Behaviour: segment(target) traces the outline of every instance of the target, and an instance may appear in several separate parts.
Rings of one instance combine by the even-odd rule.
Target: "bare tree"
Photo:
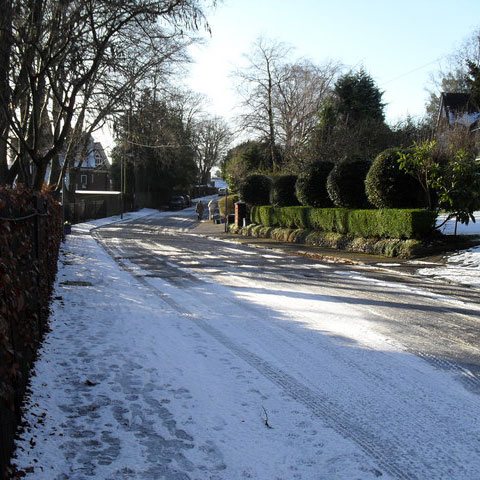
[[[10,98],[9,85],[10,56],[11,52],[12,36],[12,2],[9,0],[0,0],[0,12],[3,12],[0,16],[0,102],[8,103]],[[0,178],[4,177],[7,173],[7,144],[6,139],[9,129],[9,122],[6,109],[0,109]]]
[[[319,66],[307,60],[288,61],[292,49],[282,43],[260,38],[254,45],[252,53],[247,57],[248,63],[247,67],[236,72],[238,83],[238,90],[242,98],[241,106],[243,111],[240,117],[240,123],[243,128],[256,133],[258,137],[269,144],[271,167],[274,172],[279,169],[279,150],[282,150],[284,163],[295,162],[301,155],[318,122],[318,115],[324,103],[331,95],[333,85],[342,67],[338,62],[328,62]]]
[[[74,2],[60,2],[53,0],[15,0],[9,70],[10,91],[0,91],[0,103],[3,107],[2,117],[8,122],[9,136],[4,129],[0,132],[13,153],[10,169],[5,163],[5,159],[0,156],[0,183],[13,183],[17,178],[37,189],[41,188],[47,171],[55,157],[68,149],[67,144],[75,145],[83,131],[98,128],[108,115],[149,70],[176,57],[185,45],[185,30],[196,29],[205,22],[200,0],[78,0]]]
[[[282,143],[286,162],[294,161],[299,159],[318,123],[318,114],[324,103],[331,95],[334,82],[341,69],[340,63],[330,62],[320,66],[315,65],[308,61],[303,60],[283,66],[282,80],[279,84],[274,96],[274,105],[276,113],[277,137]]]
[[[195,149],[195,156],[201,184],[206,184],[209,178],[212,168],[218,165],[222,156],[226,153],[232,138],[231,132],[224,120],[218,117],[205,118],[198,121],[194,124],[193,141]]]
[[[99,71],[97,81],[91,82],[90,87],[81,98],[80,107],[81,115],[77,116],[72,133],[67,138],[62,174],[56,176],[53,167],[51,183],[55,183],[58,191],[61,185],[63,175],[67,169],[77,171],[82,167],[81,161],[86,157],[89,136],[104,125],[109,120],[125,114],[132,117],[135,103],[144,91],[151,91],[154,101],[160,97],[171,97],[169,78],[178,73],[179,69],[187,62],[186,47],[192,40],[188,36],[166,35],[163,29],[158,29],[156,25],[140,26],[136,23],[125,29],[124,40],[119,43],[114,64],[105,63]],[[75,175],[70,177],[73,188]]]
[[[206,98],[203,94],[186,89],[173,88],[175,89],[168,91],[166,98],[169,103],[176,110],[180,116],[187,129],[194,129],[194,125],[198,118],[202,115],[205,108]]]
[[[279,162],[277,144],[277,128],[276,124],[275,97],[278,91],[278,86],[283,82],[285,73],[283,66],[290,53],[291,48],[280,42],[260,38],[254,43],[252,53],[246,56],[249,65],[244,69],[238,70],[234,73],[238,80],[238,91],[242,98],[242,107],[244,111],[239,119],[243,128],[254,132],[269,143],[271,166],[274,172],[279,168]]]

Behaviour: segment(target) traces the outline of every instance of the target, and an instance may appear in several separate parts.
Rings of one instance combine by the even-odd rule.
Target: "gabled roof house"
[[[448,127],[453,127],[457,125],[461,125],[473,131],[479,127],[480,115],[479,108],[472,103],[470,93],[452,92],[442,92],[440,99],[440,105],[439,114],[437,120],[437,128]]]
[[[86,148],[83,155],[77,155],[74,167],[70,169],[69,175],[75,175],[74,182],[76,190],[84,190],[107,191],[111,190],[111,168],[104,150],[100,142],[95,142],[90,134],[87,141]]]

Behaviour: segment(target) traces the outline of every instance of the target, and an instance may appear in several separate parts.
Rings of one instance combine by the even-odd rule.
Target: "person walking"
[[[214,221],[215,211],[216,210],[218,210],[218,203],[217,199],[213,198],[208,204],[209,214],[209,220],[210,220]]]
[[[205,206],[201,200],[197,203],[195,210],[197,214],[198,220],[202,220],[203,219],[203,215],[205,208]]]

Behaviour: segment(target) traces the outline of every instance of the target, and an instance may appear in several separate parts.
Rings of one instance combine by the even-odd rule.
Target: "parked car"
[[[227,188],[225,187],[222,187],[218,188],[218,195],[221,196],[225,196],[227,193]]]
[[[172,210],[179,210],[185,208],[185,199],[180,195],[174,195],[176,196],[172,196],[169,202],[169,209]]]
[[[190,207],[192,206],[191,197],[189,195],[185,194],[181,196],[184,198],[185,207]]]

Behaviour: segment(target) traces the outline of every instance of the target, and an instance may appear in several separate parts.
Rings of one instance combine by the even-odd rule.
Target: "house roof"
[[[106,154],[102,145],[100,142],[94,142],[93,147],[95,156],[97,161],[96,164],[97,167],[102,166],[106,168],[110,167],[109,166],[109,163]]]
[[[452,112],[461,113],[473,113],[478,111],[478,108],[473,105],[471,101],[471,96],[469,93],[455,92],[443,92],[441,95],[441,105],[447,110]]]
[[[441,97],[439,115],[437,122],[438,125],[443,117],[449,125],[462,124],[470,128],[477,122],[480,117],[480,113],[478,107],[473,104],[470,93],[456,92],[442,92]]]
[[[77,152],[75,163],[75,166],[84,169],[96,169],[109,170],[110,166],[106,155],[103,147],[100,142],[95,142],[91,134],[84,134],[89,136],[87,138],[87,143],[85,147],[85,151],[81,151]]]

